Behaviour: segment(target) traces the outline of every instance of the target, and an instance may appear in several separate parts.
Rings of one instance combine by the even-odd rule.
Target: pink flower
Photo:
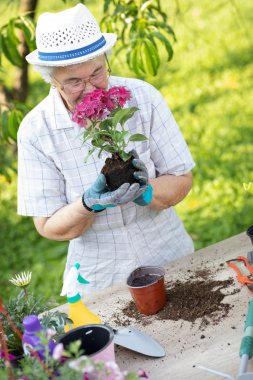
[[[89,94],[92,95],[93,100],[94,99],[98,99],[103,101],[103,99],[105,95],[106,91],[105,91],[101,89],[97,89],[95,90],[91,93]]]
[[[111,112],[113,110],[117,107],[117,102],[111,97],[107,97],[105,100],[107,109]]]
[[[147,373],[143,370],[139,370],[138,372],[138,376],[141,378],[148,378],[148,377]]]
[[[100,89],[96,89],[96,90],[84,96],[82,100],[76,107],[72,117],[73,121],[77,123],[79,126],[84,127],[87,125],[87,118],[94,122],[102,120],[108,115],[105,99],[105,91]]]
[[[46,330],[47,336],[48,340],[49,339],[53,337],[56,333],[56,330],[52,329],[47,328],[49,329]]]
[[[69,363],[69,367],[78,371],[80,371],[85,374],[87,378],[88,380],[88,374],[92,374],[94,371],[94,365],[92,361],[86,356],[82,356],[77,359],[71,360]]]
[[[122,86],[116,86],[106,91],[101,89],[97,89],[90,93],[85,95],[81,102],[77,105],[73,114],[72,119],[75,122],[81,127],[87,127],[87,118],[93,122],[103,121],[110,113],[112,111],[118,107],[123,108],[127,100],[131,99],[131,94],[129,90]]]
[[[113,101],[114,101],[119,104],[121,108],[123,108],[126,102],[126,101],[131,99],[131,92],[128,90],[123,86],[117,86],[110,88],[108,91],[108,95],[112,102]]]
[[[61,359],[64,349],[64,348],[62,343],[58,343],[55,347],[53,351],[52,357],[53,355],[54,360],[58,360]]]
[[[72,120],[77,123],[80,127],[86,127],[87,123],[87,121],[83,116],[81,112],[77,110],[76,109],[72,116]]]

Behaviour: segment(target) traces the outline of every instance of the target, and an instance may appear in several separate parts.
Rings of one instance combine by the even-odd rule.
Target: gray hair
[[[53,73],[54,67],[38,65],[33,65],[34,70],[39,73],[46,83],[51,83],[53,78]]]

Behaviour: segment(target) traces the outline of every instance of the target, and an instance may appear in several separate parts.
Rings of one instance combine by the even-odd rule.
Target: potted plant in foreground
[[[32,292],[28,292],[28,288],[31,282],[32,276],[32,272],[23,272],[10,279],[10,282],[21,290],[16,297],[14,296],[10,297],[8,301],[4,305],[0,298],[0,341],[1,345],[0,352],[0,356],[3,357],[3,344],[2,340],[5,339],[7,346],[8,353],[12,359],[18,361],[23,355],[22,341],[21,341],[23,330],[23,319],[27,316],[33,314],[39,315],[44,314],[40,317],[40,321],[44,328],[50,329],[54,329],[56,333],[62,333],[64,324],[69,320],[67,314],[56,311],[48,311],[57,305],[50,302],[45,302],[44,298],[38,296]]]
[[[131,99],[131,92],[122,86],[115,86],[106,91],[101,89],[98,89],[86,95],[81,102],[77,105],[73,114],[73,120],[81,127],[85,127],[83,138],[84,142],[91,140],[92,149],[90,149],[86,159],[98,148],[98,158],[103,151],[111,153],[112,157],[106,159],[105,164],[101,172],[105,175],[108,188],[112,191],[116,189],[126,182],[131,184],[137,181],[133,176],[135,169],[132,165],[132,159],[134,158],[131,152],[126,152],[126,147],[130,141],[143,141],[147,139],[144,135],[139,133],[131,135],[129,131],[124,128],[124,124],[131,118],[138,109],[137,107],[131,107],[123,108],[127,101]]]
[[[143,378],[149,378],[143,369],[137,372],[125,371],[121,371],[115,361],[96,360],[84,354],[81,340],[72,340],[65,349],[64,344],[60,342],[60,338],[64,332],[64,326],[67,321],[71,322],[65,313],[61,313],[57,311],[51,312],[47,309],[53,305],[42,301],[44,300],[26,290],[31,281],[32,272],[24,272],[10,280],[15,285],[22,289],[17,297],[12,297],[4,304],[0,301],[0,380],[48,380],[52,379],[67,380],[136,380]],[[30,353],[25,355],[22,348],[23,326],[23,321],[25,317],[43,313],[39,318],[43,329],[37,333],[40,345],[32,348],[27,351]],[[50,350],[50,342],[53,338],[55,342],[53,350]],[[39,355],[42,350],[44,355]]]

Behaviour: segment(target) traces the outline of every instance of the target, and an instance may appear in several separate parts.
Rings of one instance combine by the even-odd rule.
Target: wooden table
[[[121,369],[129,369],[136,370],[141,368],[146,370],[151,380],[205,380],[220,379],[215,375],[203,372],[197,368],[198,364],[208,367],[236,376],[239,368],[239,348],[243,333],[245,317],[251,295],[247,289],[236,282],[232,289],[242,289],[238,292],[225,297],[224,302],[233,305],[227,316],[216,325],[211,324],[202,329],[200,325],[200,319],[193,324],[186,321],[158,320],[152,317],[152,323],[145,326],[141,323],[135,322],[135,327],[155,338],[165,347],[166,357],[157,359],[151,358],[120,347],[116,347],[116,360]],[[172,280],[181,279],[188,270],[193,271],[200,268],[210,269],[215,279],[225,280],[231,277],[235,277],[235,273],[226,265],[220,266],[227,260],[242,255],[247,256],[247,252],[253,249],[251,243],[245,232],[198,251],[191,255],[171,263],[167,266],[165,280]],[[109,323],[112,327],[121,328],[112,321],[116,315],[122,313],[122,307],[132,299],[126,286],[116,286],[99,292],[94,298],[86,303],[89,308],[99,314],[105,323]],[[248,366],[248,371],[253,371],[253,359]],[[59,309],[66,311],[66,304]]]

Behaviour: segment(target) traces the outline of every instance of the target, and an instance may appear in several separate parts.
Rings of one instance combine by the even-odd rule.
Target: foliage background
[[[193,188],[187,198],[176,207],[195,243],[196,250],[243,231],[252,224],[253,184],[252,172],[253,136],[252,116],[253,86],[252,34],[253,4],[250,0],[218,0],[214,2],[207,1],[177,0],[169,2],[162,0],[161,4],[168,14],[178,42],[174,44],[174,59],[169,63],[165,62],[166,52],[162,51],[162,62],[157,76],[144,78],[160,90],[165,97],[185,137],[196,163]],[[59,297],[67,248],[67,242],[52,242],[38,236],[30,219],[16,215],[16,175],[11,173],[13,182],[9,183],[0,176],[0,295],[5,300],[14,290],[7,280],[15,273],[22,270],[32,270],[33,275],[32,287],[41,295],[62,302],[66,302]],[[32,71],[27,105],[33,106],[47,94],[48,86]],[[38,12],[63,10],[75,4],[79,1],[64,1],[39,1]],[[135,76],[125,65],[125,54],[123,52],[111,61],[114,75]],[[17,1],[9,2],[5,0],[0,3],[1,23],[5,21],[17,10]],[[85,1],[91,11],[101,20],[103,3],[98,1]],[[0,80],[12,86],[12,67],[6,63],[6,71],[0,73]],[[15,161],[16,157],[10,153],[9,159]]]

